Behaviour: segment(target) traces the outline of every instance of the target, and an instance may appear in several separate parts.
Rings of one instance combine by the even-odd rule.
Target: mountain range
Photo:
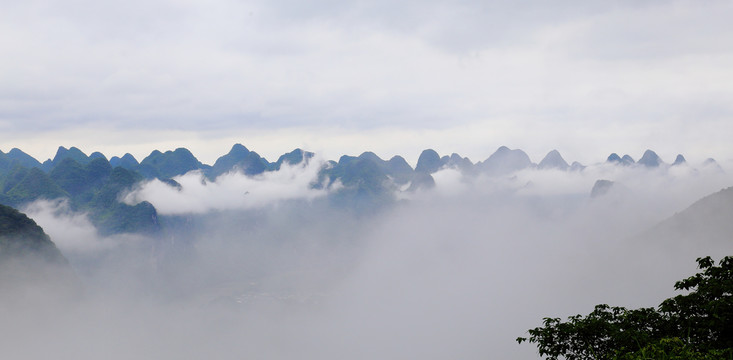
[[[209,181],[232,171],[249,176],[256,176],[280,169],[286,165],[308,164],[315,155],[297,148],[271,162],[240,144],[236,144],[212,165],[203,164],[187,149],[181,148],[171,151],[154,151],[140,162],[129,154],[109,159],[97,151],[88,156],[76,148],[59,148],[55,158],[40,162],[18,149],[6,153],[0,152],[0,203],[17,207],[38,199],[66,199],[73,210],[84,212],[102,235],[122,233],[139,233],[173,239],[172,232],[164,233],[166,226],[185,232],[191,229],[190,218],[172,216],[159,218],[155,207],[147,201],[129,205],[119,201],[121,196],[145,179],[159,179],[168,185],[181,188],[174,177],[197,170]],[[506,177],[525,169],[541,171],[584,171],[585,166],[576,162],[569,164],[556,149],[551,151],[536,165],[524,151],[503,146],[485,160],[475,163],[457,154],[442,156],[430,148],[422,152],[414,169],[401,155],[384,160],[372,152],[365,152],[358,156],[343,155],[336,161],[331,160],[322,165],[311,187],[329,190],[326,200],[333,205],[355,211],[373,211],[396,201],[396,192],[428,190],[435,185],[434,174],[442,169],[453,169],[469,176],[487,176]],[[75,287],[75,277],[66,260],[39,226],[25,215],[8,206],[0,205],[0,284],[33,284],[39,281],[63,284],[60,291],[65,292]],[[730,219],[733,214],[733,186],[703,198],[634,239],[634,243],[647,242],[663,253],[671,246],[684,246],[687,254],[701,249],[726,248],[733,230]],[[663,162],[656,153],[648,149],[637,162],[628,155],[611,154],[605,163],[612,166],[661,169],[688,165],[681,154],[670,164]],[[590,197],[602,196],[617,184],[608,180],[598,180],[591,191]],[[35,270],[39,263],[52,264],[40,272]],[[708,160],[704,166],[717,166],[713,160]],[[14,290],[5,293],[24,293]],[[170,242],[161,241],[152,246]]]
[[[99,151],[88,155],[75,147],[59,147],[54,157],[41,162],[16,147],[6,153],[0,151],[0,203],[16,207],[38,199],[68,198],[72,209],[87,212],[95,225],[105,234],[128,232],[156,233],[160,228],[157,213],[152,204],[145,201],[133,206],[118,202],[120,197],[138,183],[147,179],[158,179],[172,186],[181,188],[173,178],[197,170],[211,181],[228,172],[239,172],[251,177],[279,169],[284,165],[295,165],[308,163],[315,153],[297,149],[282,155],[276,161],[271,162],[240,144],[235,144],[228,153],[221,156],[211,165],[202,163],[186,147],[162,152],[156,149],[139,162],[131,153],[109,159]],[[333,204],[359,210],[375,209],[394,201],[395,190],[415,191],[421,189],[429,189],[435,185],[432,175],[442,169],[454,169],[468,176],[506,176],[525,169],[564,171],[583,171],[585,166],[575,161],[570,165],[557,150],[552,150],[536,165],[523,150],[501,146],[485,160],[474,163],[469,159],[456,153],[442,156],[432,149],[423,150],[414,169],[399,154],[385,161],[372,152],[365,152],[358,156],[343,155],[338,161],[327,161],[320,169],[314,188],[334,188],[338,183],[338,189],[329,196]],[[627,154],[622,157],[613,152],[605,162],[612,165],[652,168],[683,166],[687,163],[682,155],[678,155],[672,164],[665,164],[654,151],[647,150],[637,162]],[[719,168],[714,159],[708,159],[704,165]]]

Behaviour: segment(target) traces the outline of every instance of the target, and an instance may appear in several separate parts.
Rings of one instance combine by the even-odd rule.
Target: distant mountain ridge
[[[173,178],[196,170],[211,181],[222,175],[233,172],[253,176],[281,169],[283,165],[296,166],[308,164],[315,154],[298,148],[280,157],[273,163],[241,144],[234,144],[229,152],[221,156],[211,165],[203,164],[186,148],[164,151],[154,150],[140,162],[128,152],[121,157],[107,158],[103,153],[95,152],[88,156],[76,147],[59,147],[54,157],[41,163],[16,147],[6,154],[0,151],[0,203],[15,206],[39,199],[69,198],[73,209],[87,211],[95,225],[100,227],[103,233],[134,231],[146,233],[160,231],[156,209],[149,202],[131,206],[119,202],[119,197],[142,181],[157,178],[180,191],[181,187]],[[586,166],[575,161],[570,166],[557,149],[550,150],[537,165],[523,150],[501,146],[485,160],[476,163],[456,153],[442,156],[432,148],[422,151],[414,169],[402,156],[396,155],[386,161],[368,150],[357,156],[344,155],[337,161],[331,160],[322,165],[313,188],[337,188],[331,196],[334,203],[348,207],[375,208],[395,200],[394,192],[403,191],[411,192],[430,189],[436,184],[432,174],[444,169],[452,169],[466,176],[509,176],[518,171],[528,170],[547,171],[584,171]],[[673,166],[689,166],[682,155],[678,155],[673,164],[668,165],[653,151],[647,149],[637,163],[628,154],[621,157],[613,152],[604,163],[611,165],[646,168],[665,168]],[[704,166],[722,171],[714,160],[709,159]]]
[[[315,154],[301,149],[296,149],[279,157],[277,161],[271,162],[240,144],[235,144],[228,153],[219,157],[212,166],[201,162],[186,148],[164,151],[154,150],[140,162],[128,152],[121,157],[113,156],[108,161],[113,168],[118,166],[135,171],[147,178],[171,178],[195,170],[200,170],[211,180],[227,172],[240,171],[247,175],[255,175],[268,171],[279,170],[283,163],[295,165],[312,158]],[[444,168],[452,168],[467,173],[495,175],[502,175],[528,168],[561,170],[566,171],[583,170],[586,166],[574,160],[570,166],[557,149],[550,150],[539,163],[533,163],[527,154],[520,149],[510,149],[505,146],[501,146],[486,159],[475,164],[469,159],[455,153],[441,157],[434,149],[426,149],[421,153],[414,170],[401,156],[397,155],[390,159],[395,167],[391,172],[402,172],[401,180],[407,179],[407,166],[412,171],[430,174]],[[39,168],[48,173],[65,159],[72,159],[81,165],[85,165],[95,159],[108,159],[105,155],[99,152],[94,152],[88,156],[76,147],[65,148],[61,145],[53,158],[42,163],[16,147],[6,154],[0,151],[0,172],[7,171],[13,166],[21,166],[27,168]],[[647,167],[674,166],[687,164],[685,157],[679,153],[673,163],[667,165],[653,150],[646,150],[639,161],[635,161],[630,155],[626,154],[621,157],[614,152],[607,157],[606,163],[628,166],[642,166]],[[359,156],[366,156],[379,165],[385,161],[368,151]],[[704,165],[717,164],[711,157]]]

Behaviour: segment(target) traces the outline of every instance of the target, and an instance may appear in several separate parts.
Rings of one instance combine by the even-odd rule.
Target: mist
[[[310,199],[321,196],[325,193],[310,187],[317,179],[317,173],[325,161],[318,159],[313,159],[302,165],[290,165],[286,163],[277,171],[266,172],[252,177],[244,175],[242,172],[232,171],[219,176],[213,181],[208,181],[202,172],[194,171],[173,178],[181,187],[171,186],[156,179],[147,182],[123,197],[123,203],[134,204],[147,200],[155,205],[160,214],[176,214],[203,213],[215,210],[225,210],[248,209],[268,206],[281,201],[300,199]]]
[[[732,253],[733,244],[685,239],[673,244],[643,233],[698,200],[733,183],[727,173],[687,168],[627,168],[596,165],[579,172],[528,169],[502,177],[466,175],[448,168],[435,173],[435,189],[399,193],[395,204],[370,214],[357,214],[332,205],[326,198],[336,189],[312,190],[309,186],[316,177],[315,167],[289,167],[255,179],[232,172],[209,182],[196,172],[175,178],[181,189],[156,181],[143,184],[124,198],[126,202],[150,201],[173,229],[157,236],[125,235],[101,237],[83,213],[74,213],[65,203],[43,201],[30,204],[23,210],[40,224],[68,259],[86,288],[82,297],[52,302],[41,310],[30,306],[0,307],[5,320],[0,329],[4,352],[10,358],[198,359],[202,358],[333,359],[469,358],[538,359],[535,348],[513,341],[541,323],[542,318],[587,313],[600,303],[631,307],[654,306],[674,293],[673,282],[695,273],[695,257],[709,255],[716,259]],[[598,178],[616,182],[606,195],[590,198],[591,189]]]

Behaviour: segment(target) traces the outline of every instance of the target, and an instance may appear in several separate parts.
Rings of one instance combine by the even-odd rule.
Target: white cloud
[[[219,176],[213,181],[208,181],[201,172],[195,171],[172,178],[182,186],[179,190],[156,179],[143,184],[138,188],[123,196],[123,201],[129,204],[135,204],[145,200],[152,203],[160,214],[166,215],[175,214],[200,214],[212,211],[254,209],[276,205],[280,202],[291,200],[307,200],[325,195],[325,190],[313,189],[311,185],[317,180],[317,174],[323,162],[313,158],[304,166],[283,164],[280,170],[267,172],[254,176],[247,176],[240,172],[234,171]]]

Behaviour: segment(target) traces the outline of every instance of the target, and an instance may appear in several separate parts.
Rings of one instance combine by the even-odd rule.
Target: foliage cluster
[[[733,257],[729,256],[720,260],[718,265],[709,257],[696,259],[701,272],[675,283],[675,289],[688,292],[665,300],[656,308],[629,309],[601,304],[586,316],[574,315],[563,321],[559,318],[544,318],[543,326],[528,330],[529,338],[517,337],[519,344],[526,341],[537,344],[539,355],[548,360],[566,359],[571,360],[595,359],[600,360],[685,359],[733,359]]]

